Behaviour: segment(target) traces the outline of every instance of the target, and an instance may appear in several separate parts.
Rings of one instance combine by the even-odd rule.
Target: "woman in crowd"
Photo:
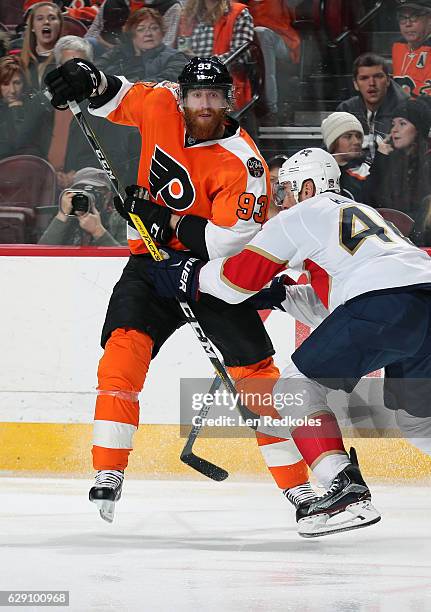
[[[145,8],[132,13],[129,17],[124,27],[125,37],[124,41],[103,55],[97,62],[98,68],[112,74],[123,75],[131,81],[158,81],[166,80],[175,81],[188,60],[184,54],[163,44],[164,29],[162,17],[156,10]]]
[[[33,154],[46,158],[48,150],[51,131],[46,128],[46,123],[50,118],[52,113],[48,105],[41,105],[37,99],[31,99],[26,92],[24,74],[18,59],[12,56],[7,56],[0,59],[0,159],[19,154]]]
[[[247,7],[243,4],[226,0],[186,0],[179,26],[177,46],[192,56],[198,56],[207,57],[216,54],[222,61],[227,59],[230,55],[245,43],[253,40],[254,33],[253,20]]]
[[[29,88],[33,90],[38,90],[44,87],[44,76],[55,67],[53,49],[57,41],[62,35],[63,23],[63,19],[61,11],[59,7],[51,2],[41,2],[32,6],[28,17],[21,55],[21,61]]]
[[[412,217],[415,221],[415,228],[412,237],[416,244],[424,245],[424,220],[427,212],[424,199],[431,194],[431,154],[429,136],[431,125],[431,110],[430,101],[423,98],[409,98],[394,109],[391,130],[387,138],[380,144],[370,171],[368,182],[368,201],[377,207],[387,207],[403,211]]]
[[[164,35],[163,36],[163,43],[168,46],[174,46],[181,12],[181,5],[180,0],[105,0],[98,13],[85,36],[93,46],[95,51],[95,55],[98,56],[117,45],[119,39],[114,40],[109,35],[111,28],[110,23],[118,26],[122,26],[130,15],[136,11],[145,8],[151,8],[158,11],[162,15]]]
[[[157,11],[162,15],[163,21],[163,30],[164,32],[163,41],[165,45],[173,47],[176,40],[181,13],[181,2],[178,0],[146,0],[141,2],[142,6],[141,8],[151,8]],[[135,4],[139,4],[139,2],[135,2]]]
[[[253,19],[248,9],[244,4],[228,0],[186,0],[180,21],[178,32],[177,47],[190,56],[199,56],[206,57],[216,55],[222,61],[226,61],[232,54],[246,43],[252,42],[254,37],[254,28]],[[240,108],[251,99],[251,90],[247,75],[241,64],[241,59],[233,66],[229,66],[234,82],[236,97],[236,107]]]
[[[342,194],[358,202],[368,203],[367,180],[371,166],[366,162],[363,150],[364,134],[363,126],[356,116],[347,112],[334,112],[324,119],[321,125],[322,137],[326,148],[334,157],[340,169],[340,185]]]

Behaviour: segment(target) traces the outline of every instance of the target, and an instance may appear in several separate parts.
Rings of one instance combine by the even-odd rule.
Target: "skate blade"
[[[108,500],[93,500],[93,501],[99,510],[99,513],[102,519],[109,523],[113,522],[115,510],[115,502]]]
[[[362,528],[376,523],[380,521],[381,517],[380,513],[376,510],[369,500],[363,500],[363,501],[351,504],[342,512],[333,516],[323,513],[312,517],[300,519],[298,523],[298,533],[301,537],[308,538],[318,537],[326,535],[330,535],[346,531]]]

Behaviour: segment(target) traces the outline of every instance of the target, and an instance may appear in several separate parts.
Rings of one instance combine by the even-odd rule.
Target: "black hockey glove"
[[[65,110],[69,101],[74,100],[78,103],[89,97],[96,92],[101,82],[102,74],[91,62],[80,59],[71,59],[47,74],[45,78],[45,83],[49,91],[52,95],[51,104],[56,108],[60,110]]]
[[[167,254],[168,258],[160,262],[152,261],[148,261],[145,269],[148,276],[152,281],[157,294],[161,297],[168,298],[178,298],[182,300],[195,301],[199,300],[199,274],[201,267],[206,264],[204,261],[191,257],[189,253],[179,252],[169,248],[164,248],[162,252]]]
[[[134,185],[130,185],[125,188],[127,197],[122,203],[119,197],[114,197],[114,204],[117,211],[129,224],[130,226],[134,227],[133,223],[128,213],[133,213],[140,217],[141,220],[153,239],[160,244],[167,244],[173,235],[173,231],[169,224],[170,223],[171,213],[168,208],[149,201],[147,189]]]
[[[286,298],[286,285],[296,285],[296,282],[286,274],[284,274],[273,279],[269,288],[263,289],[252,297],[247,299],[244,303],[250,305],[257,310],[264,310],[268,309],[275,310],[283,310],[282,303]]]

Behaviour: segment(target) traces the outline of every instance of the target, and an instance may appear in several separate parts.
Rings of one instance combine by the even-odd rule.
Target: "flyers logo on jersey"
[[[159,147],[156,145],[152,156],[149,176],[150,190],[151,195],[155,198],[160,197],[168,207],[180,212],[190,208],[194,203],[196,192],[187,169]]]

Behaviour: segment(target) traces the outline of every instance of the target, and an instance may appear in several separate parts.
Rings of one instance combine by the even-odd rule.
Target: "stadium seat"
[[[63,36],[72,35],[80,37],[84,37],[87,31],[87,27],[81,22],[65,14],[63,18],[64,19],[63,30]]]
[[[36,222],[36,214],[34,209],[25,207],[11,206],[0,206],[0,213],[8,213],[13,214],[18,213],[23,216],[24,223],[25,237],[24,243],[33,243],[37,241],[37,234],[35,220]],[[5,215],[7,219],[7,214]]]
[[[37,240],[36,230],[38,235],[43,229],[38,222],[39,210],[47,206],[52,206],[56,204],[56,173],[51,164],[45,160],[36,156],[28,155],[8,157],[0,161],[0,207],[11,207],[20,212],[27,224],[27,234],[30,240]],[[30,209],[26,214],[22,209]],[[10,208],[8,208],[5,214],[9,214]]]
[[[386,220],[390,222],[396,226],[400,230],[403,235],[408,237],[412,231],[415,223],[413,219],[408,215],[402,211],[394,209],[384,208],[378,208],[377,210],[382,216]]]
[[[26,243],[26,226],[24,213],[20,212],[4,212],[0,209],[0,244],[22,244]]]
[[[8,26],[13,25],[20,24],[23,20],[23,0],[1,0],[0,5],[0,22]]]
[[[56,174],[54,169],[50,163],[39,157],[31,155],[20,155],[6,158],[0,161],[0,206],[5,204],[23,206],[31,208],[40,205],[47,205],[52,204],[55,198],[56,190]]]
[[[11,213],[22,213],[29,224],[34,219],[36,214],[34,209],[25,207],[16,206],[0,205],[0,212]]]

